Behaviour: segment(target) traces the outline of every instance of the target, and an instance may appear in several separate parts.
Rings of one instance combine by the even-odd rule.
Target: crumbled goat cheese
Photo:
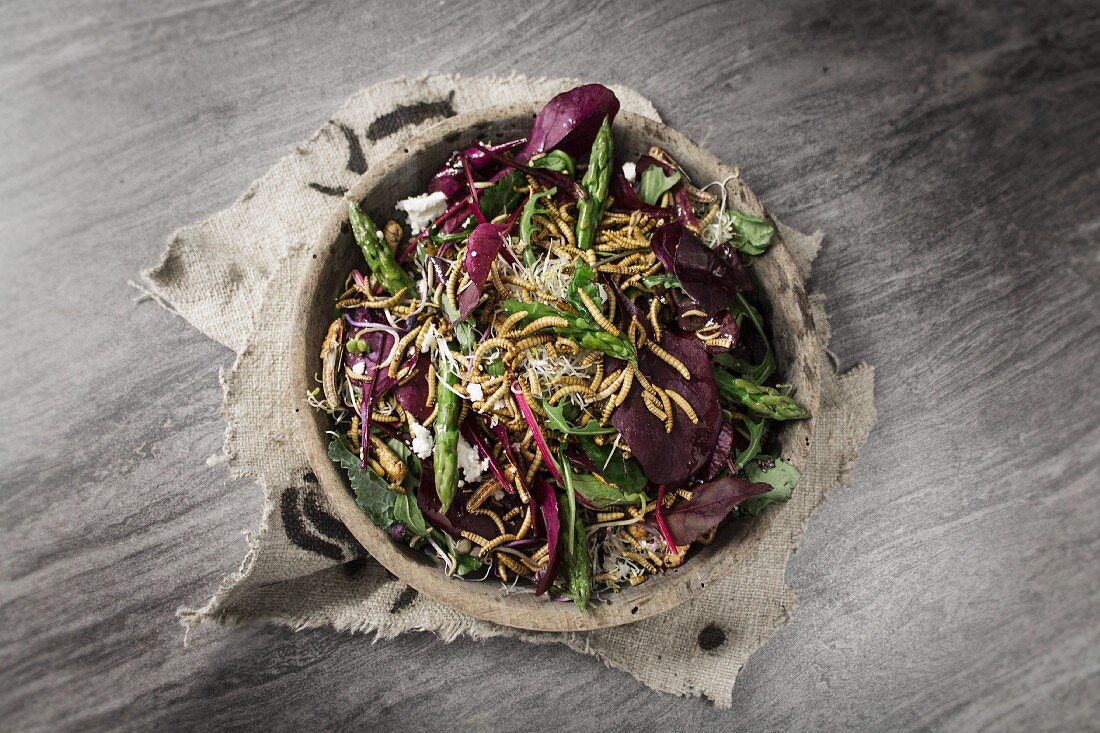
[[[365,370],[365,362],[360,361],[355,363],[352,367],[353,372],[358,375],[362,375]]]
[[[459,481],[459,485],[477,482],[488,468],[489,463],[487,458],[479,460],[477,449],[469,444],[464,437],[459,436],[457,451],[457,466],[464,479]]]
[[[636,179],[636,164],[633,162],[625,162],[622,166],[622,172],[629,183],[634,183]]]
[[[447,202],[446,195],[440,191],[416,196],[401,200],[396,204],[396,208],[406,213],[412,234],[418,233],[424,229],[433,221],[445,212],[447,208]]]
[[[431,431],[426,427],[420,424],[414,420],[410,420],[410,428],[413,438],[411,444],[411,451],[421,459],[427,459],[431,457],[434,446],[434,438]]]
[[[467,385],[467,393],[472,400],[480,401],[484,399],[484,392],[482,387],[479,383],[471,382]]]

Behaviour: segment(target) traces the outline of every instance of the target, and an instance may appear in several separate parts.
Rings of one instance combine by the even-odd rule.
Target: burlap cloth
[[[659,691],[708,697],[719,706],[729,706],[736,676],[749,656],[791,617],[796,597],[783,579],[788,559],[799,543],[810,515],[830,490],[846,480],[875,419],[872,368],[863,364],[839,376],[826,355],[827,327],[821,297],[811,297],[822,343],[822,396],[812,453],[793,499],[781,508],[769,538],[731,575],[691,602],[659,617],[615,629],[569,634],[521,632],[472,619],[417,593],[373,562],[345,528],[330,515],[306,463],[293,443],[284,400],[289,380],[286,347],[305,244],[313,240],[348,186],[408,138],[451,115],[514,102],[540,102],[575,84],[572,80],[431,77],[382,82],[351,97],[321,129],[253,184],[233,206],[174,235],[160,264],[145,273],[148,289],[158,300],[214,340],[237,352],[237,361],[224,378],[225,451],[234,474],[255,477],[266,492],[262,520],[239,571],[227,577],[212,599],[199,609],[181,609],[180,616],[187,627],[209,620],[227,624],[265,618],[297,629],[326,626],[390,638],[410,630],[429,630],[448,642],[462,634],[475,638],[512,635],[534,643],[556,642],[597,657]],[[781,227],[788,246],[806,277],[822,240]],[[624,109],[659,119],[653,106],[633,90],[615,87]]]

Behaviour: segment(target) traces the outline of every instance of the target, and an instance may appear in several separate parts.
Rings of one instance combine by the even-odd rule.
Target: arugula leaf
[[[490,220],[504,213],[511,212],[523,198],[523,194],[516,192],[516,188],[524,186],[526,181],[522,172],[518,170],[512,170],[487,189],[482,190],[479,197],[480,207],[485,216]]]
[[[583,291],[593,303],[598,305],[606,301],[606,294],[598,283],[595,271],[586,263],[579,259],[573,262],[574,272],[567,289],[567,298],[577,311],[595,325],[584,303],[578,294]]]
[[[745,449],[735,451],[735,465],[738,470],[743,469],[747,463],[755,457],[759,452],[767,423],[767,418],[762,418],[754,419],[750,417],[745,417],[745,423],[749,436],[749,442]]]
[[[759,255],[766,251],[772,241],[775,229],[765,218],[743,213],[734,209],[730,209],[725,212],[728,230],[731,235],[730,244],[736,249],[748,255]]]
[[[675,171],[670,175],[666,175],[661,165],[653,165],[645,170],[641,175],[638,192],[638,197],[647,204],[655,205],[660,197],[678,183],[681,177],[680,171]]]
[[[590,418],[583,427],[576,427],[564,413],[569,405],[564,401],[557,407],[542,399],[541,404],[547,415],[549,425],[562,434],[581,435],[611,434],[618,431],[613,426],[604,427],[600,426],[597,420]]]
[[[397,494],[389,489],[386,481],[369,470],[360,469],[358,455],[351,451],[345,437],[341,435],[335,435],[329,443],[328,452],[330,458],[347,472],[357,503],[376,526],[386,531],[395,524],[394,505]]]
[[[532,219],[535,214],[547,214],[548,210],[537,205],[541,199],[546,198],[555,194],[557,189],[553,188],[536,193],[529,198],[525,205],[519,221],[519,236],[525,247],[524,252],[525,263],[529,266],[534,262],[526,262],[534,226]],[[531,257],[535,258],[532,252]]]
[[[746,319],[751,322],[765,348],[765,354],[760,363],[755,365],[726,353],[720,354],[713,357],[715,362],[732,370],[747,380],[760,385],[774,372],[775,364],[773,351],[766,334],[763,319],[758,311],[745,299],[744,295],[739,293],[730,307],[730,311],[737,319],[740,326]]]
[[[767,506],[774,503],[783,503],[789,500],[793,490],[801,475],[799,469],[777,457],[770,467],[765,467],[768,463],[760,458],[744,467],[746,476],[752,482],[765,483],[773,486],[772,490],[764,494],[748,499],[739,506],[741,510],[754,516],[758,515]]]
[[[581,442],[584,451],[597,467],[601,476],[605,481],[631,493],[643,492],[648,482],[640,463],[635,458],[626,458],[618,447],[611,445],[599,446],[592,438],[582,437]]]

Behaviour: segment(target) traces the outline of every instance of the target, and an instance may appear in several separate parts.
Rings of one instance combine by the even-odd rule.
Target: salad
[[[467,580],[501,580],[508,589],[575,603],[581,609],[691,560],[693,547],[710,542],[721,523],[752,515],[789,498],[800,472],[767,449],[772,423],[809,417],[776,374],[767,325],[754,303],[750,261],[768,249],[775,232],[768,220],[728,207],[724,181],[697,188],[670,154],[657,146],[633,160],[617,160],[612,125],[620,103],[608,88],[592,83],[550,99],[525,139],[476,143],[454,152],[421,194],[396,203],[410,230],[391,219],[380,229],[358,202],[349,202],[350,227],[365,264],[349,273],[321,350],[321,373],[309,403],[332,416],[329,457],[346,472],[360,508],[395,541],[439,559],[442,573]]]

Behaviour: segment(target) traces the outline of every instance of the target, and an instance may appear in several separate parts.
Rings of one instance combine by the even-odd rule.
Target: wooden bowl
[[[499,582],[465,582],[446,577],[440,565],[424,554],[392,541],[388,534],[374,526],[354,501],[346,476],[326,456],[329,416],[294,401],[300,409],[296,435],[336,515],[372,555],[392,573],[422,593],[474,617],[517,628],[559,632],[597,629],[633,622],[667,611],[703,591],[706,585],[729,574],[767,534],[783,505],[769,507],[760,517],[732,521],[721,528],[712,544],[695,550],[683,566],[652,578],[642,585],[609,595],[610,601],[582,613],[571,604],[551,602],[530,594],[502,595]],[[348,198],[362,201],[367,212],[393,214],[393,205],[400,199],[422,192],[432,174],[443,164],[453,150],[476,139],[507,140],[527,135],[536,108],[515,105],[451,118],[412,141],[374,169],[364,174],[348,192]],[[798,271],[782,241],[775,241],[766,254],[753,260],[750,270],[758,286],[758,299],[770,325],[779,373],[795,387],[799,401],[814,414],[819,404],[819,354],[811,312]],[[319,370],[318,352],[331,317],[332,306],[351,268],[361,265],[359,252],[350,234],[346,204],[336,205],[321,236],[312,246],[297,299],[298,322],[290,344],[295,396],[304,395]],[[620,160],[634,159],[655,143],[667,149],[697,182],[720,181],[733,174],[731,169],[681,134],[648,118],[620,111],[614,123],[616,157]],[[778,438],[782,457],[803,469],[814,432],[814,419],[783,423]],[[731,205],[748,213],[765,215],[763,205],[739,178],[728,184]]]

